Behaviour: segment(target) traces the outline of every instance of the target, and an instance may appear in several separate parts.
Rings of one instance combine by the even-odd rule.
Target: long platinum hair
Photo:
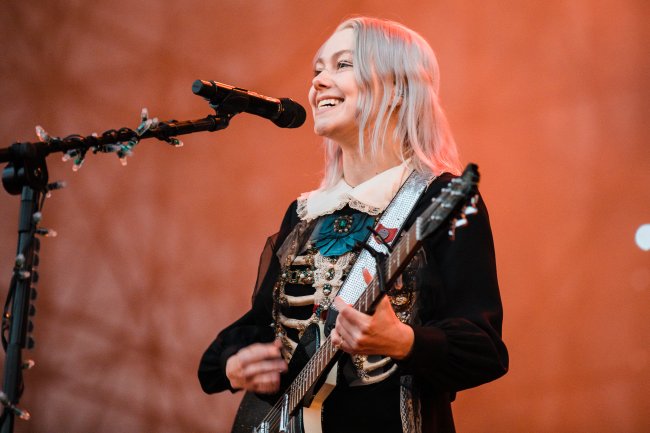
[[[355,36],[355,49],[353,55],[353,67],[359,90],[357,117],[359,128],[359,151],[362,156],[368,151],[371,159],[381,153],[385,144],[394,140],[401,144],[399,156],[403,161],[410,158],[411,165],[421,173],[436,175],[446,171],[458,175],[461,169],[457,148],[444,113],[439,102],[439,68],[435,54],[425,39],[414,31],[397,22],[367,17],[355,17],[343,21],[335,31],[352,28]],[[334,141],[325,138],[325,171],[321,186],[326,188],[337,183],[342,178],[342,150]],[[392,140],[387,140],[386,134],[392,121],[395,125]]]

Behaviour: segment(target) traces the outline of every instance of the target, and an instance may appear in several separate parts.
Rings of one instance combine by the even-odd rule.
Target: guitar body
[[[261,399],[254,393],[250,392],[246,392],[239,406],[231,432],[232,433],[253,433],[255,428],[259,425],[267,412],[273,408],[271,404]],[[291,418],[289,425],[289,429],[287,433],[311,433],[311,430],[304,430],[303,423],[302,413],[299,409],[295,416]]]
[[[334,367],[328,375],[324,375],[305,396],[303,403],[306,407],[299,407],[291,417],[289,423],[289,433],[322,433],[321,422],[321,409],[324,401],[335,385],[336,371]],[[322,325],[311,324],[304,332],[293,354],[288,366],[288,373],[282,377],[282,388],[286,387],[292,383],[308,362],[311,357],[317,352],[324,338]],[[255,393],[246,392],[241,402],[237,412],[231,433],[252,433],[262,420],[265,414],[272,408],[271,404],[258,397]],[[319,390],[315,395],[314,390]]]
[[[316,381],[312,387],[306,393],[302,401],[302,407],[297,408],[296,413],[293,414],[290,424],[300,429],[291,433],[322,433],[321,416],[322,405],[333,389],[336,384],[336,378],[337,370],[334,362],[329,372]],[[292,374],[288,378],[293,382],[298,373],[303,370],[309,360],[318,350],[322,342],[325,338],[323,325],[313,323],[305,331],[295,351],[289,364],[289,370]]]
[[[259,424],[266,413],[271,409],[272,405],[266,401],[262,400],[254,393],[250,392],[246,392],[243,397],[238,408],[232,428],[230,433],[251,433],[255,427]]]

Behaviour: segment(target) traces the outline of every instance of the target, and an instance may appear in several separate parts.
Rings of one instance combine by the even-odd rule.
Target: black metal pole
[[[36,224],[35,215],[38,211],[39,203],[42,192],[25,186],[22,192],[19,220],[17,253],[12,284],[10,288],[11,304],[8,314],[3,320],[8,321],[9,333],[6,350],[6,358],[4,370],[3,391],[11,404],[18,404],[23,386],[23,371],[22,349],[30,347],[33,343],[27,335],[30,328],[30,315],[33,311],[31,304],[32,285],[38,278],[35,269],[38,259],[39,241],[36,237]],[[1,433],[9,433],[13,432],[15,412],[6,406],[2,418]]]

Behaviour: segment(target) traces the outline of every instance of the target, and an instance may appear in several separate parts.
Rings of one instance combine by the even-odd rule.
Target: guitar
[[[320,420],[320,407],[335,383],[334,367],[342,352],[333,345],[330,337],[324,337],[322,327],[312,323],[305,331],[292,357],[289,367],[289,372],[299,372],[290,376],[291,384],[262,420],[252,429],[252,433],[312,433],[321,431]],[[417,219],[410,229],[403,234],[383,263],[383,278],[385,287],[391,287],[404,270],[421,246],[424,239],[434,233],[456,212],[460,210],[459,215],[451,220],[449,234],[453,239],[456,228],[467,224],[467,216],[477,212],[476,205],[478,198],[476,188],[479,179],[478,168],[475,164],[469,164],[461,176],[452,180]],[[368,314],[372,314],[376,305],[385,294],[379,284],[379,277],[375,276],[353,306],[359,311]],[[245,400],[252,398],[247,394]]]

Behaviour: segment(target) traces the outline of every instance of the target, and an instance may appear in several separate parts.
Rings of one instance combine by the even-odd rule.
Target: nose
[[[331,86],[331,82],[329,74],[326,70],[322,70],[313,78],[312,82],[312,86],[316,89],[323,89],[327,88]]]

